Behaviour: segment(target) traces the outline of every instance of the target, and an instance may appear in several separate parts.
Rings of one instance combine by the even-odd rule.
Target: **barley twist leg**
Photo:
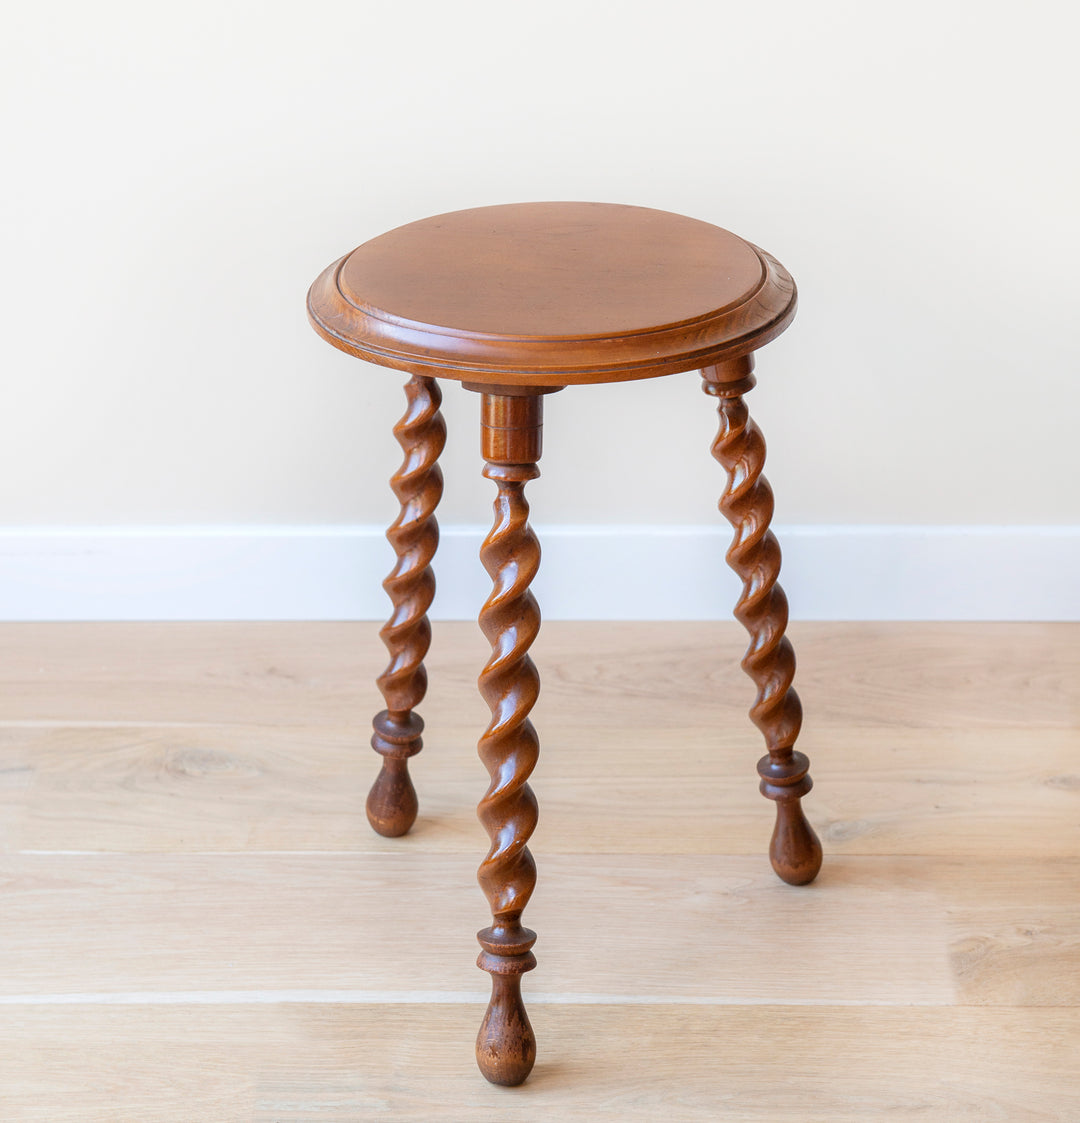
[[[526,844],[537,824],[537,801],[527,781],[538,759],[539,740],[528,716],[539,693],[539,675],[527,652],[539,630],[541,613],[529,587],[540,562],[539,542],[527,523],[529,507],[524,494],[525,482],[538,476],[542,398],[483,394],[484,475],[497,484],[493,527],[481,548],[481,560],[495,587],[480,613],[479,623],[493,651],[479,678],[479,688],[491,711],[491,722],[479,741],[478,752],[490,775],[490,786],[478,806],[478,815],[492,841],[489,852],[479,867],[478,879],[491,907],[492,925],[477,933],[481,949],[477,965],[492,975],[492,994],[476,1043],[477,1062],[484,1076],[494,1084],[515,1085],[525,1080],[535,1063],[535,1038],[521,997],[520,976],[537,965],[532,949],[536,933],[522,926],[522,915],[536,882],[536,868]]]
[[[719,431],[711,452],[728,473],[728,483],[718,506],[736,532],[726,560],[743,582],[742,594],[733,613],[750,634],[750,643],[741,665],[757,686],[757,696],[749,715],[764,736],[768,752],[758,763],[762,794],[776,802],[777,817],[769,854],[776,873],[789,884],[804,884],[814,880],[823,859],[820,842],[804,816],[800,799],[812,789],[807,756],[793,749],[803,720],[800,700],[792,687],[796,656],[785,632],[788,620],[788,603],[778,581],[782,553],[770,526],[774,504],[771,488],[762,475],[766,450],[763,435],[751,419],[742,395],[753,387],[752,362],[748,359],[704,370],[704,391],[718,398]]]
[[[427,614],[436,588],[431,564],[440,535],[434,514],[444,485],[437,461],[445,443],[446,427],[440,411],[441,391],[435,379],[414,375],[406,385],[407,410],[393,430],[404,453],[404,462],[391,479],[391,486],[401,505],[400,513],[386,533],[398,560],[383,585],[393,604],[392,614],[380,633],[391,659],[377,681],[387,707],[373,718],[372,748],[382,756],[382,768],[368,795],[366,810],[370,825],[381,835],[393,837],[407,833],[415,820],[419,804],[408,770],[408,758],[422,750],[423,719],[413,711],[425,696],[427,681],[423,660],[430,646],[431,630]]]

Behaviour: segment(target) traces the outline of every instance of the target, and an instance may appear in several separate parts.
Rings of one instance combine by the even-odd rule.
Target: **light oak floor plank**
[[[365,728],[380,703],[372,682],[387,660],[373,623],[168,624],[5,624],[0,627],[0,721],[67,722],[318,724]],[[811,723],[927,729],[1017,725],[1028,728],[1080,728],[1080,624],[856,624],[803,622],[790,628],[799,658],[798,683]],[[690,714],[717,725],[729,719],[744,723],[754,690],[737,666],[745,647],[745,634],[736,623],[589,623],[546,622],[533,651],[542,679],[541,707],[572,708],[579,722],[630,729],[640,720],[651,726],[679,726]],[[429,660],[431,715],[464,706],[484,724],[487,714],[476,694],[476,676],[490,652],[475,624],[438,623]]]
[[[378,697],[370,682],[386,661],[374,625],[336,624],[0,625],[0,1120],[245,1120],[438,1119],[1069,1120],[1080,1112],[1080,625],[802,624],[793,627],[815,788],[805,803],[825,842],[826,863],[815,885],[797,890],[775,880],[764,857],[773,809],[755,790],[760,739],[745,715],[754,690],[737,665],[746,639],[736,624],[546,624],[534,653],[541,671],[538,884],[526,920],[539,931],[538,968],[524,981],[541,1053],[532,1081],[514,1092],[485,1085],[470,1058],[487,979],[475,967],[474,931],[487,920],[474,869],[487,844],[473,810],[486,782],[474,746],[488,716],[474,685],[487,648],[473,624],[436,627],[424,751],[413,763],[423,811],[412,835],[387,841],[368,832],[362,806],[376,762],[365,742]]]
[[[766,1121],[773,1123],[863,1123],[876,1118],[981,1123],[1063,1123],[1080,1117],[1080,1086],[1074,1078],[1080,1014],[1076,1009],[1003,1010],[837,1007],[538,1006],[531,1016],[540,1041],[537,1065],[529,1082],[517,1090],[490,1087],[472,1071],[471,1040],[483,1006],[222,1006],[6,1008],[0,1030],[0,1081],[5,1093],[4,1118],[15,1123],[295,1123],[368,1120],[451,1121],[623,1120]]]
[[[379,764],[361,731],[326,727],[81,725],[6,728],[0,776],[0,841],[10,850],[218,851],[223,850],[342,850],[396,853],[403,843],[381,838],[368,829],[363,804]],[[840,727],[830,736],[807,736],[802,743],[812,759],[816,788],[804,805],[831,854],[976,856],[998,851],[1011,857],[1080,856],[1080,731],[1003,729],[922,731]],[[771,832],[772,808],[757,791],[755,730],[686,725],[676,733],[656,726],[593,730],[585,747],[566,718],[546,723],[539,765],[532,782],[542,805],[533,848],[538,855],[587,850],[602,853],[761,853]],[[411,765],[421,799],[421,815],[409,842],[430,850],[482,855],[487,843],[474,811],[488,778],[474,751],[473,729],[447,725]]]
[[[814,887],[792,888],[776,881],[763,859],[733,856],[553,855],[546,861],[530,910],[541,966],[527,980],[530,992],[638,997],[664,995],[719,1002],[890,1003],[1080,1004],[1080,972],[1066,969],[1080,954],[1080,860],[998,862],[993,878],[972,887],[969,862],[915,858],[833,858]],[[484,903],[474,883],[474,864],[458,856],[406,852],[396,855],[27,855],[6,857],[0,865],[5,967],[0,994],[88,992],[328,989],[477,992],[484,979],[474,968],[473,933],[484,921]],[[777,946],[799,966],[797,981],[777,966]],[[424,932],[401,949],[396,942],[401,932]],[[606,930],[620,933],[615,948],[603,937]]]
[[[396,855],[22,855],[2,860],[5,970],[0,993],[326,989],[482,993],[487,980],[475,967],[474,932],[485,923],[486,904],[475,883],[475,862],[460,856],[403,852]],[[822,884],[803,892],[778,882],[764,860],[747,857],[612,855],[592,859],[560,854],[549,859],[530,907],[530,922],[542,935],[537,949],[542,965],[528,980],[529,991],[627,996],[681,995],[720,1001],[780,1001],[790,996],[791,977],[773,967],[777,934],[798,944],[797,956],[808,972],[795,1001],[950,1003],[953,999],[945,896],[906,870],[901,891],[894,858],[834,861]],[[606,930],[620,932],[616,947],[603,937]],[[424,933],[399,946],[401,932]]]

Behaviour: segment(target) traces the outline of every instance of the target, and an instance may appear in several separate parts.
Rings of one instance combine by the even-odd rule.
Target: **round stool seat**
[[[323,271],[308,293],[308,314],[316,331],[335,347],[371,362],[419,374],[499,386],[553,386],[637,379],[691,370],[751,353],[783,331],[795,313],[796,295],[792,278],[773,257],[722,228],[677,214],[634,206],[573,202],[544,202],[476,208],[432,217],[400,227],[367,242]]]

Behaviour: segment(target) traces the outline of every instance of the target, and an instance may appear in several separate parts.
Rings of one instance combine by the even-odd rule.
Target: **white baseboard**
[[[0,529],[0,619],[11,621],[88,620],[383,620],[389,605],[380,585],[393,560],[381,528],[362,526],[240,526],[228,527]],[[1080,620],[1080,527],[1060,526],[777,526],[784,553],[783,582],[795,620]],[[534,588],[547,619],[726,619],[738,595],[740,585],[723,560],[730,536],[725,525],[705,526],[537,526],[545,554]],[[444,526],[436,566],[439,589],[431,616],[438,619],[474,619],[490,585],[476,557],[484,527]]]

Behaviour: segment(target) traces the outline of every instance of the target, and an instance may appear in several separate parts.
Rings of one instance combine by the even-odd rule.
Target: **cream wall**
[[[726,226],[772,250],[798,278],[802,308],[791,330],[759,356],[759,386],[750,400],[767,435],[780,522],[802,524],[1080,524],[1080,341],[1075,315],[1080,244],[1075,7],[1064,3],[711,3],[341,3],[60,3],[11,7],[0,47],[4,113],[2,355],[5,406],[0,412],[0,522],[11,528],[168,525],[382,525],[395,509],[384,481],[400,459],[389,428],[402,409],[399,376],[339,355],[312,334],[302,313],[306,285],[333,257],[387,228],[436,212],[496,202],[556,198],[629,202],[679,211]],[[548,400],[544,478],[531,489],[537,522],[700,525],[712,521],[721,475],[707,453],[715,417],[693,374],[644,383],[570,389]],[[448,387],[445,523],[485,522],[491,486],[478,478],[475,395]]]

